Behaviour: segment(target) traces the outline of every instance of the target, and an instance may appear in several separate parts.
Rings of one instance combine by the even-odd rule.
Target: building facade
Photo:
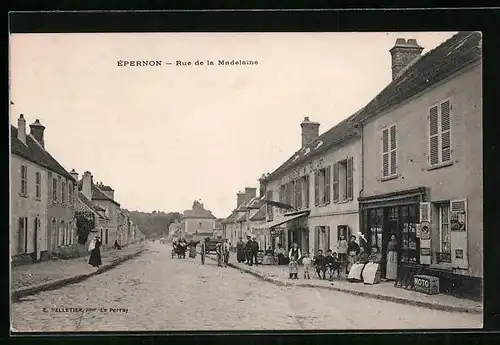
[[[399,245],[399,280],[409,273],[423,272],[440,277],[441,290],[463,289],[480,293],[483,272],[482,167],[482,81],[481,34],[474,32],[461,32],[420,58],[422,49],[415,40],[398,39],[391,50],[393,67],[393,81],[351,121],[362,127],[363,186],[359,200],[361,208],[361,228],[370,245],[379,245],[384,255],[391,235],[395,235]],[[406,59],[406,67],[400,57],[413,55],[413,59]],[[386,272],[382,264],[382,276]]]
[[[290,159],[272,173],[264,176],[260,179],[261,187],[265,192],[266,200],[273,202],[278,201],[283,207],[267,204],[267,221],[264,225],[264,230],[271,238],[270,242],[273,247],[280,243],[287,251],[293,243],[297,243],[303,252],[315,253],[319,250],[336,249],[340,234],[347,236],[359,233],[359,211],[356,196],[359,191],[361,172],[361,143],[359,130],[350,126],[348,121],[352,116],[319,136],[319,124],[311,121],[306,117],[302,124],[302,148],[292,155]]]
[[[198,201],[194,201],[191,210],[185,210],[181,218],[181,227],[183,235],[188,238],[203,237],[203,236],[208,237],[212,236],[215,225],[215,221],[216,217],[209,210],[205,209],[203,204]]]
[[[30,133],[26,134],[26,121],[22,114],[18,120],[18,128],[11,125],[11,253],[15,261],[37,261],[45,259],[62,248],[74,247],[75,230],[74,225],[75,182],[71,175],[45,150],[44,133],[45,128],[38,119],[30,126]]]

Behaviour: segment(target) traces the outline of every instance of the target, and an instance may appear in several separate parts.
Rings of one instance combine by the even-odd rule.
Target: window
[[[73,194],[73,185],[70,183],[68,186],[68,200],[70,204],[73,204],[74,203]]]
[[[64,222],[65,221],[61,220],[59,225],[58,236],[58,246],[63,246],[65,242],[64,223]]]
[[[52,182],[52,198],[53,202],[57,202],[57,198],[58,192],[57,190],[58,186],[58,182],[56,178],[53,178]]]
[[[25,165],[21,165],[21,178],[20,193],[25,196],[26,194],[27,196],[27,168]]]
[[[201,229],[202,227],[202,222],[199,222],[198,224],[198,228]]]
[[[310,199],[310,177],[311,176],[307,175],[303,177],[303,182],[305,187],[304,194],[305,195],[304,202],[304,206],[307,208],[309,208],[310,204],[309,197]]]
[[[315,227],[316,236],[315,247],[315,255],[320,248],[323,252],[323,254],[326,254],[326,252],[329,248],[330,244],[330,227],[328,226],[319,226]]]
[[[28,225],[28,221],[27,217],[20,217],[18,221],[18,253],[22,254],[23,253],[27,253],[28,241],[28,228],[27,230]]]
[[[66,199],[66,184],[67,183],[63,182],[61,184],[61,202],[64,203],[65,203]]]
[[[268,204],[267,205],[266,209],[267,209],[268,220],[271,221],[273,220],[273,212],[272,205]],[[273,192],[272,190],[268,190],[267,193],[267,200],[270,200],[270,202],[273,198]]]
[[[442,204],[438,204],[437,206],[439,221],[438,225],[439,227],[439,252],[437,252],[437,263],[451,263],[451,252],[450,229],[450,207],[449,203],[444,203]]]
[[[389,177],[397,175],[397,162],[396,145],[397,141],[396,136],[396,125],[393,125],[384,129],[382,133],[382,177]]]
[[[315,206],[321,205],[328,204],[330,203],[330,194],[331,190],[330,189],[331,167],[329,166],[323,169],[315,171]]]
[[[40,199],[41,197],[41,176],[40,172],[36,172],[35,176],[36,188],[36,193],[35,195],[37,199]]]
[[[353,200],[353,158],[351,157],[336,163],[333,167],[333,202],[340,202]]]
[[[450,112],[451,108],[450,101],[446,101],[430,108],[429,113],[429,162],[431,166],[446,163],[451,161],[451,143],[450,120]]]
[[[304,179],[302,178],[300,178],[295,181],[296,199],[295,203],[296,209],[301,209],[303,206],[303,183]]]

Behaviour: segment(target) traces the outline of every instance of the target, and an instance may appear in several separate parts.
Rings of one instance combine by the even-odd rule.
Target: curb
[[[39,292],[46,291],[54,290],[64,286],[80,282],[89,278],[93,276],[98,275],[107,271],[117,266],[126,261],[134,258],[142,254],[147,249],[140,249],[134,253],[128,254],[112,261],[108,264],[104,265],[96,271],[90,273],[82,274],[75,276],[51,281],[37,285],[24,288],[13,291],[11,295],[11,301],[14,302],[18,301],[20,298],[39,293]]]
[[[268,277],[263,274],[245,268],[239,267],[231,263],[227,263],[229,267],[248,273],[262,280],[280,286],[291,286],[317,288],[336,291],[350,294],[364,297],[377,299],[396,303],[409,305],[442,311],[453,312],[471,313],[472,314],[483,313],[483,308],[472,308],[440,304],[436,304],[432,302],[419,301],[373,293],[358,291],[335,287],[336,286],[323,286],[311,284],[303,284],[299,285],[281,281],[278,279]],[[209,259],[216,261],[212,258]]]

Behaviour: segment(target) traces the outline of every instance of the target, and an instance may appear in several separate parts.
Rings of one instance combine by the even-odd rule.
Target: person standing
[[[344,235],[340,235],[340,236],[337,247],[338,259],[343,262],[347,261],[348,244],[346,239],[345,239]]]
[[[352,235],[350,238],[348,246],[348,263],[346,271],[346,273],[349,273],[356,259],[356,258],[360,251],[360,247],[356,242],[356,236]]]
[[[241,237],[240,237],[236,247],[237,255],[237,259],[238,263],[242,263],[245,262],[246,257],[245,252],[245,244],[242,239]]]
[[[245,253],[247,264],[247,265],[251,265],[251,256],[252,242],[250,236],[247,236],[247,241],[245,245]]]
[[[293,255],[298,263],[302,256],[300,249],[298,248],[298,244],[294,242],[291,249],[290,249],[288,257],[291,261],[291,258]]]
[[[89,250],[91,254],[89,259],[89,263],[91,266],[99,268],[100,265],[102,265],[101,253],[100,252],[100,247],[102,243],[100,240],[99,236],[96,236],[91,242],[89,246]]]
[[[227,267],[229,259],[230,253],[230,248],[229,243],[227,238],[226,238],[223,244],[223,249],[224,263],[224,267]]]
[[[251,248],[251,254],[250,265],[252,265],[255,263],[256,267],[258,264],[258,257],[259,245],[255,237],[252,239]]]
[[[387,256],[386,275],[386,279],[391,280],[396,280],[397,278],[397,243],[396,236],[392,233],[391,238],[391,239],[388,244],[387,250],[388,250]]]

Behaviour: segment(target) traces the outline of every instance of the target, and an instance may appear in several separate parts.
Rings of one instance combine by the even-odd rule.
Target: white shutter
[[[385,177],[389,176],[389,129],[384,129],[382,135],[382,176]]]
[[[429,265],[431,264],[431,246],[430,235],[428,239],[420,239],[420,264]],[[431,231],[432,227],[431,218],[432,220],[431,211],[432,211],[430,202],[420,202],[420,222],[430,222],[429,231]],[[422,253],[429,254],[427,255],[422,255]],[[422,227],[421,229],[421,235],[422,233]]]
[[[439,120],[438,108],[439,107],[435,106],[430,109],[429,114],[429,161],[430,165],[434,165],[439,163],[439,128],[438,124]]]
[[[450,230],[451,252],[451,257],[452,267],[463,269],[469,269],[468,260],[468,238],[467,209],[467,199],[459,199],[450,201]]]
[[[390,175],[395,175],[397,172],[397,156],[396,151],[397,153],[396,140],[396,127],[394,124],[390,129]]]
[[[451,107],[450,105],[450,101],[446,101],[441,104],[441,129],[441,162],[447,162],[451,160],[451,144],[450,121],[450,111]]]

